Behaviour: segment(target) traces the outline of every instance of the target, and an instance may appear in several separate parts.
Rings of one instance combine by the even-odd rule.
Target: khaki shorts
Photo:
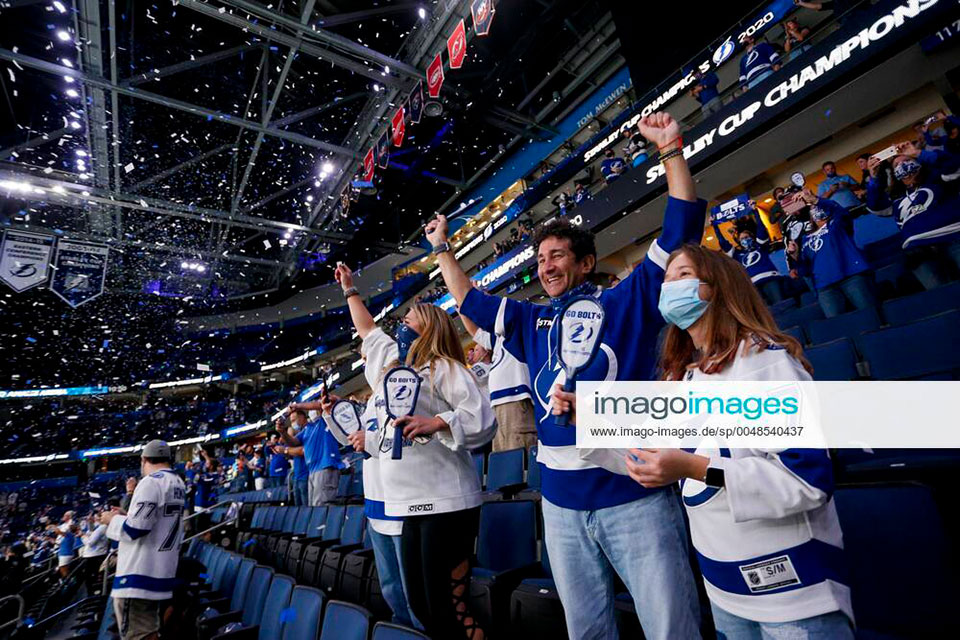
[[[121,638],[125,640],[143,640],[151,636],[157,637],[160,629],[159,605],[163,601],[135,598],[114,598],[114,607]]]
[[[532,402],[528,398],[498,405],[493,407],[498,426],[491,449],[495,452],[518,448],[528,449],[537,444],[537,433]]]

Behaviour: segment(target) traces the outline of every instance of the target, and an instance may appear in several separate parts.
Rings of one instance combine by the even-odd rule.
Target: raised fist
[[[657,112],[643,118],[639,121],[638,126],[640,132],[647,140],[656,145],[661,152],[671,151],[675,148],[672,144],[670,149],[663,147],[674,142],[679,143],[680,131],[679,125],[668,112]]]
[[[339,262],[335,270],[334,275],[335,279],[340,285],[344,291],[354,286],[353,279],[353,275],[350,269],[343,263]]]
[[[448,224],[445,215],[437,215],[434,219],[427,223],[425,230],[425,235],[429,243],[434,247],[442,244],[447,241]]]

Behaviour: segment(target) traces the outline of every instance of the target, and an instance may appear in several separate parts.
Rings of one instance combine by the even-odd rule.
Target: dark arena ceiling
[[[330,280],[336,260],[358,266],[400,251],[432,213],[448,209],[513,146],[549,131],[545,111],[561,112],[591,86],[557,63],[564,54],[582,45],[608,8],[601,0],[500,0],[491,34],[470,39],[467,65],[446,77],[440,100],[443,112],[408,128],[403,147],[392,152],[390,168],[378,172],[377,195],[360,197],[345,208],[340,196],[356,176],[363,154],[378,137],[461,16],[469,20],[469,1],[283,0],[162,0],[0,0],[0,181],[42,187],[43,193],[0,194],[0,221],[5,227],[32,228],[111,246],[105,294],[74,310],[42,288],[0,296],[0,344],[7,356],[0,384],[11,386],[121,381],[163,373],[163,366],[139,360],[174,361],[170,354],[191,348],[176,328],[186,317],[262,306]],[[618,50],[613,38],[603,52],[608,63]]]

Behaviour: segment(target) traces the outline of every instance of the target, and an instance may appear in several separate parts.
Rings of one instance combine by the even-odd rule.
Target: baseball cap
[[[163,440],[156,439],[150,441],[143,447],[141,456],[147,458],[171,458],[171,450],[169,445]]]

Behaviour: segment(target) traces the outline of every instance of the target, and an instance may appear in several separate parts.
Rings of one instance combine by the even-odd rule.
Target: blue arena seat
[[[906,296],[889,300],[882,305],[882,312],[887,322],[892,325],[907,323],[946,311],[960,308],[960,282],[955,282],[937,288]]]
[[[507,627],[510,595],[523,579],[534,576],[539,568],[537,557],[537,502],[533,500],[511,500],[485,503],[481,506],[477,551],[477,561],[472,570],[469,588],[470,610],[493,637],[509,635]],[[504,536],[504,531],[510,531],[510,536]]]
[[[810,339],[810,343],[816,345],[829,342],[837,339],[846,337],[854,339],[866,331],[877,329],[881,326],[881,320],[876,308],[865,308],[825,319],[811,322],[806,328],[806,332]]]
[[[484,474],[484,454],[480,452],[474,452],[472,456],[482,487],[483,486]]]
[[[960,310],[952,310],[905,325],[886,328],[864,333],[860,339],[861,352],[868,364],[871,377],[885,380],[930,378],[936,376],[940,378],[951,379],[960,368],[960,333],[957,329],[960,325]]]
[[[510,485],[518,485],[523,483],[523,472],[525,452],[523,448],[507,450],[491,453],[488,458],[488,468],[485,488],[489,491],[496,491]]]
[[[789,310],[775,316],[778,326],[784,327],[788,327],[797,325],[804,326],[814,321],[823,319],[825,317],[819,304],[812,304],[795,309]]]
[[[955,607],[960,595],[955,579],[956,562],[931,490],[923,485],[898,484],[837,488],[834,496],[842,530],[851,586],[853,606],[858,629],[857,636],[867,638],[940,638],[952,636],[955,631]]]
[[[366,520],[363,505],[353,505],[346,508],[343,527],[340,536],[339,543],[326,549],[321,560],[317,581],[317,586],[330,598],[341,597],[340,590],[340,581],[342,577],[343,563],[346,555],[361,548],[363,539]]]
[[[541,559],[538,574],[534,577],[524,578],[511,595],[509,624],[513,637],[526,638],[567,638],[563,606],[560,600],[556,585],[552,577],[546,543],[541,545]]]
[[[798,306],[796,300],[792,298],[787,298],[769,306],[770,311],[775,315],[797,307]]]
[[[541,472],[540,463],[537,462],[537,447],[534,446],[529,449],[527,456],[527,474],[526,483],[528,488],[538,490],[541,488]]]
[[[281,636],[281,632],[287,618],[282,613],[288,609],[294,585],[293,579],[288,576],[280,575],[275,575],[265,596],[263,604],[258,618],[248,623],[245,615],[243,628],[214,636],[218,640],[226,640],[230,638],[250,638],[255,637],[259,640],[275,640]]]
[[[265,600],[274,576],[273,569],[262,565],[258,565],[253,568],[238,606],[214,616],[198,619],[197,624],[198,640],[208,640],[214,637],[223,626],[232,622],[240,622],[245,626],[251,626],[259,623],[263,612]],[[238,583],[230,605],[237,603],[236,590],[242,585]]]
[[[383,622],[378,622],[374,627],[371,640],[430,640],[428,636],[416,630],[403,626],[395,624]]]
[[[799,341],[801,345],[807,344],[806,336],[802,328],[798,324],[790,327],[781,329],[784,333],[793,337]]]
[[[838,339],[822,344],[812,346],[805,349],[804,354],[813,366],[814,370],[813,376],[814,380],[829,381],[853,380],[859,377],[857,366],[857,356],[850,338],[839,338]]]
[[[327,604],[320,636],[320,640],[367,640],[372,620],[371,614],[361,606],[341,601],[331,601]]]
[[[287,619],[284,625],[281,640],[316,640],[319,634],[320,625],[323,617],[325,598],[322,592],[317,589],[308,586],[298,585],[293,590],[289,607],[290,613],[286,614]]]

